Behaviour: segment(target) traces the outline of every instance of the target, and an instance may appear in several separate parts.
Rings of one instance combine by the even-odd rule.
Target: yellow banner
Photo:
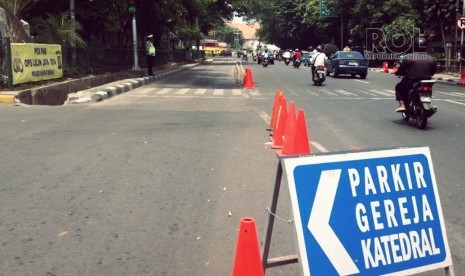
[[[31,82],[59,78],[63,77],[63,71],[61,45],[47,44],[19,43],[11,43],[12,62],[13,84]]]

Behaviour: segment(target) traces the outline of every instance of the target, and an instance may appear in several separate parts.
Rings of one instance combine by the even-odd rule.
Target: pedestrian
[[[153,44],[153,35],[151,34],[147,36],[146,46],[147,66],[148,74],[149,76],[153,76],[153,70],[152,68],[154,64],[155,55],[156,53],[156,49],[154,45]]]

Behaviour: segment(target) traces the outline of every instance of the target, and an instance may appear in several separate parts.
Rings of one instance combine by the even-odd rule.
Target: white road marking
[[[240,96],[242,93],[243,92],[239,89],[233,89],[232,91],[232,95],[236,96]]]
[[[161,95],[169,93],[173,88],[164,88],[159,91],[154,94],[156,94]]]
[[[206,93],[207,89],[197,89],[194,93],[194,95],[204,95]]]
[[[213,91],[213,95],[216,96],[222,96],[224,92],[224,90],[222,89],[216,89]]]
[[[334,91],[345,95],[352,96],[358,96],[358,95],[341,89],[335,89]]]
[[[184,95],[191,89],[185,88],[181,89],[180,89],[174,93],[177,95]]]

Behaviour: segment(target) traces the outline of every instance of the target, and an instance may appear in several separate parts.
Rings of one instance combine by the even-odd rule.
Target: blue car
[[[303,64],[305,66],[309,66],[310,62],[310,59],[309,52],[305,51],[300,52],[302,53],[300,58],[301,64]]]
[[[333,77],[337,77],[338,75],[347,74],[351,75],[352,77],[356,77],[356,75],[359,75],[361,79],[365,79],[367,75],[368,71],[368,61],[360,52],[354,51],[338,51],[328,58],[326,66],[327,68],[327,75],[333,74]]]

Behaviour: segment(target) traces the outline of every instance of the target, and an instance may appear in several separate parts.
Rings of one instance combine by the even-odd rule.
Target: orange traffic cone
[[[389,67],[388,62],[383,62],[383,72],[385,73],[389,73]]]
[[[280,148],[282,148],[283,142],[283,138],[285,129],[287,113],[286,100],[284,96],[280,97],[280,98],[278,110],[277,119],[275,127],[273,130],[273,143],[271,144],[271,148],[275,149]]]
[[[241,220],[234,264],[232,276],[264,276],[259,247],[258,238],[256,231],[255,220],[252,218],[242,218]]]
[[[460,79],[458,83],[458,84],[462,86],[463,85],[465,85],[465,69],[461,69],[461,74]]]
[[[283,144],[282,147],[281,151],[278,152],[278,155],[288,155],[293,154],[294,150],[295,151],[294,147],[297,133],[297,121],[295,107],[295,103],[291,101],[289,104],[289,107],[286,119],[286,123],[285,127]]]
[[[245,70],[243,82],[244,84],[244,88],[254,88],[254,83],[252,73],[250,68],[248,66]]]
[[[311,154],[311,150],[309,141],[309,136],[308,134],[306,121],[305,117],[305,113],[303,109],[299,109],[297,115],[297,122],[298,138],[296,142],[298,151],[298,154]]]
[[[276,124],[277,119],[277,115],[279,106],[280,97],[282,97],[284,93],[278,90],[275,95],[274,105],[273,106],[271,119],[270,123],[270,127],[266,130],[273,130]]]

